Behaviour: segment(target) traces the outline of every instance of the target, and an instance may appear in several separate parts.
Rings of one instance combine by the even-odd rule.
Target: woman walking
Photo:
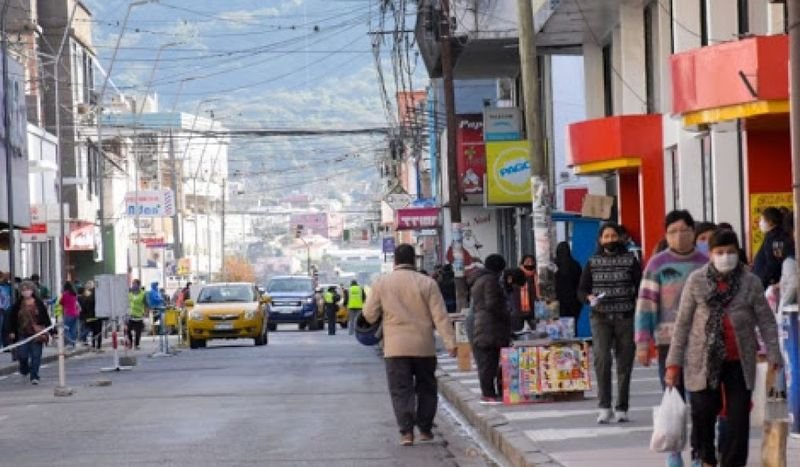
[[[754,387],[758,344],[756,328],[767,347],[768,359],[773,367],[780,368],[783,364],[779,349],[776,321],[765,297],[761,279],[746,270],[739,260],[739,241],[734,231],[720,229],[710,239],[710,263],[690,275],[685,286],[667,359],[666,385],[672,387],[678,384],[682,368],[686,389],[690,391],[693,443],[699,457],[695,464],[706,466],[717,465],[715,442],[715,424],[724,401],[727,414],[727,435],[719,441],[720,465],[724,467],[740,467],[747,465],[750,424],[750,408],[752,391]]]
[[[11,341],[23,341],[52,325],[46,306],[41,299],[36,296],[36,287],[34,283],[29,281],[23,281],[19,287],[20,298],[11,309],[6,322],[5,330]],[[30,380],[33,385],[39,385],[39,372],[43,346],[49,338],[49,334],[43,334],[18,347],[17,356],[19,363],[19,373],[24,377],[30,376]]]
[[[68,345],[74,348],[78,338],[78,324],[80,312],[80,307],[78,301],[78,297],[74,287],[71,282],[67,281],[64,285],[62,294],[58,301],[63,311],[63,315],[66,341]]]
[[[598,385],[599,411],[597,423],[606,424],[614,419],[619,423],[628,421],[629,397],[631,374],[635,356],[634,327],[635,306],[642,274],[639,262],[621,241],[620,227],[613,223],[607,223],[600,228],[597,251],[590,259],[582,273],[578,296],[592,307],[591,322],[595,368]],[[612,394],[612,380],[611,373],[613,348],[617,369],[618,391],[615,412],[611,410]]]

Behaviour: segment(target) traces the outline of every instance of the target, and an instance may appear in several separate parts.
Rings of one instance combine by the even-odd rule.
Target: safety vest
[[[134,319],[139,320],[143,319],[145,311],[145,297],[146,295],[144,291],[140,289],[140,291],[135,294],[129,291],[130,318]]]
[[[333,304],[334,302],[334,296],[332,292],[328,291],[324,292],[323,297],[324,303],[329,304]]]
[[[362,288],[357,285],[352,285],[349,290],[348,304],[348,308],[353,309],[359,309],[363,308],[363,295]]]

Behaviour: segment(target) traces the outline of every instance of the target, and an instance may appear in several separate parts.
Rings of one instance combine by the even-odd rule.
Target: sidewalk
[[[483,406],[479,404],[480,390],[476,371],[458,372],[456,360],[447,356],[439,356],[438,374],[440,391],[494,447],[503,453],[515,467],[535,466],[590,467],[602,466],[629,467],[664,466],[665,455],[649,451],[649,442],[652,431],[652,407],[659,404],[662,394],[656,369],[637,366],[634,370],[631,388],[631,422],[623,424],[597,425],[595,421],[597,412],[596,392],[587,392],[585,400],[509,406]],[[754,428],[751,432],[749,466],[761,466],[761,428]],[[800,465],[800,439],[790,437],[788,442],[787,465]],[[688,449],[683,455],[688,466]],[[782,406],[769,408],[780,412]]]
[[[10,375],[18,371],[18,363],[12,360],[11,353],[0,353],[0,376]],[[58,357],[57,347],[52,345],[48,345],[43,348],[42,357],[42,365],[48,364],[52,362],[57,361]],[[88,353],[91,351],[90,347],[86,347],[79,345],[73,350],[65,350],[65,357],[68,358]]]

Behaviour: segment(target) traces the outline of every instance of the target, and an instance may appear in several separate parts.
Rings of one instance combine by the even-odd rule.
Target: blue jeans
[[[5,345],[4,324],[7,311],[5,310],[0,309],[0,348],[4,347]]]
[[[68,345],[75,345],[77,340],[78,332],[78,318],[74,317],[64,316],[65,336],[65,340]]]
[[[39,370],[41,362],[41,358],[43,349],[43,345],[41,342],[33,341],[24,344],[17,348],[17,356],[19,363],[19,373],[24,376],[30,374],[30,380],[39,380]]]

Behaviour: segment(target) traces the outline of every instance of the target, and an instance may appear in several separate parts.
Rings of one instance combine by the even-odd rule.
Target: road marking
[[[0,376],[0,381],[8,379],[10,377],[7,375],[3,375],[5,376]]]
[[[41,365],[40,366],[41,369],[49,368],[51,366],[48,364],[43,364]]]
[[[607,427],[587,428],[541,429],[543,430],[527,430],[524,432],[526,436],[535,442],[560,441],[564,440],[575,439],[595,438],[611,436],[617,436],[643,432],[652,432],[653,426],[626,427],[612,426]]]
[[[532,411],[526,411],[504,412],[503,415],[508,421],[513,421],[531,420],[553,418],[561,418],[575,416],[585,416],[597,414],[598,409],[576,409],[574,410],[554,410]],[[652,407],[637,407],[635,408],[630,408],[628,412],[652,412]]]

